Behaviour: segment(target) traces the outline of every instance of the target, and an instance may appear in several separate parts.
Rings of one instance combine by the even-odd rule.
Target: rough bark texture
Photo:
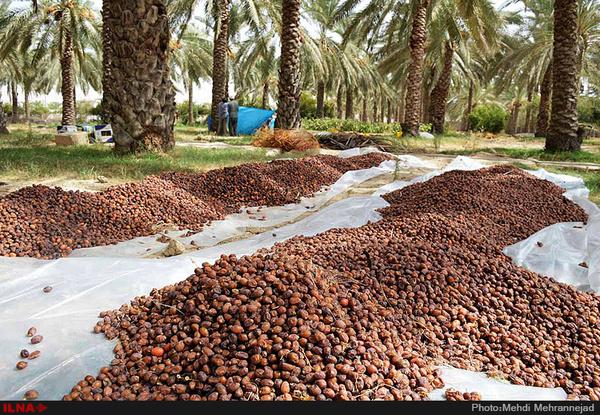
[[[322,80],[318,82],[317,89],[317,117],[319,118],[323,118],[325,114],[324,113],[324,106],[325,88],[325,84]]]
[[[443,134],[445,120],[447,99],[451,81],[453,59],[454,57],[454,49],[451,42],[446,42],[443,68],[438,80],[431,93],[431,98],[429,108],[429,117],[432,124],[432,132],[438,134]]]
[[[11,108],[12,114],[12,122],[14,123],[18,122],[19,117],[18,102],[18,96],[17,87],[15,82],[11,82],[11,92],[12,104]]]
[[[152,151],[165,151],[173,148],[174,144],[173,130],[176,112],[174,87],[171,82],[168,55],[170,32],[166,3],[162,0],[126,0],[108,2],[104,22],[110,26],[110,40],[112,47],[111,75],[114,85],[105,92],[105,101],[110,114],[115,138],[115,149],[118,153]]]
[[[337,93],[336,100],[337,118],[342,120],[343,116],[343,90],[341,86],[340,87],[339,85]]]
[[[473,108],[474,90],[474,84],[473,80],[470,80],[469,87],[468,97],[467,102],[467,106],[465,109],[462,122],[462,131],[467,131],[471,128],[470,127],[469,117],[471,113]]]
[[[0,134],[9,134],[9,130],[7,128],[7,124],[8,120],[6,114],[3,109],[1,101],[0,103]]]
[[[535,135],[537,137],[545,137],[548,127],[549,120],[550,102],[552,91],[552,61],[551,61],[545,71],[540,88],[540,98],[539,109],[536,126]]]
[[[428,123],[430,122],[429,113],[428,108],[429,110],[430,100],[430,94],[428,93],[428,89],[424,86],[422,93],[422,98],[421,113],[420,111],[421,116],[420,121],[421,119],[421,123]]]
[[[533,94],[533,89],[531,85],[529,85],[528,88],[527,100],[527,104],[525,120],[525,125],[523,131],[523,132],[528,133],[529,133],[531,127],[530,123],[531,121],[531,113],[532,111],[531,106]]]
[[[354,101],[353,96],[354,96],[353,92],[351,88],[347,88],[346,91],[345,116],[346,119],[353,119],[354,117]]]
[[[392,113],[392,104],[390,99],[387,99],[387,123],[391,123],[393,121],[392,118],[393,118]]]
[[[367,122],[368,120],[368,114],[367,101],[366,97],[363,97],[362,102],[362,103],[361,122]]]
[[[383,123],[385,120],[386,101],[386,97],[382,96],[380,106],[381,104],[380,117],[379,122]]]
[[[212,95],[211,116],[212,120],[217,120],[218,103],[228,94],[227,75],[227,68],[230,12],[230,0],[217,0],[218,17],[219,19],[217,30],[215,32],[213,50]],[[212,122],[213,130],[216,130],[217,122]]]
[[[62,21],[63,27],[63,37],[62,52],[60,60],[62,79],[61,89],[62,97],[62,125],[76,125],[75,97],[74,96],[74,87],[75,83],[73,61],[74,51],[72,34],[69,28],[69,20]]]
[[[262,99],[261,106],[263,109],[266,109],[268,104],[269,88],[269,86],[268,82],[264,82],[266,83],[263,85]]]
[[[516,134],[518,131],[518,122],[519,114],[521,106],[521,102],[517,100],[512,103],[510,115],[506,131],[507,134]]]
[[[581,149],[581,139],[578,135],[578,120],[577,105],[579,90],[579,74],[577,38],[577,22],[578,0],[555,0],[554,11],[554,36],[553,59],[553,83],[551,117],[546,140],[546,150],[553,151],[576,151]]]
[[[278,112],[276,122],[278,128],[287,129],[299,128],[301,124],[300,109],[301,82],[300,61],[300,53],[302,38],[300,24],[300,18],[301,0],[282,0],[282,14],[281,51],[279,81],[279,93]]]
[[[423,73],[423,65],[425,53],[425,46],[427,33],[426,22],[426,16],[429,0],[416,0],[414,16],[409,44],[410,48],[411,62],[409,68],[409,73],[407,83],[407,90],[404,121],[402,127],[404,134],[416,136],[419,134],[419,124],[421,113],[422,98],[421,94]]]
[[[25,122],[29,123],[30,121],[30,108],[29,99],[30,93],[26,88],[24,91],[24,104],[25,118]]]
[[[377,98],[374,98],[373,113],[373,122],[378,122],[378,102]]]
[[[419,135],[419,121],[421,118],[421,107],[422,103],[421,90],[423,82],[423,63],[425,56],[425,42],[427,38],[427,8],[429,4],[429,0],[415,0],[415,10],[410,38],[410,55],[411,61],[408,70],[408,80],[406,86],[406,100],[404,116],[404,122],[402,126],[402,130],[405,134],[409,134],[415,136]]]
[[[188,91],[188,125],[194,125],[195,123],[194,109],[193,94],[193,82],[190,76],[187,83]]]
[[[101,105],[102,118],[104,122],[110,122],[110,114],[107,107],[108,107],[106,100],[109,89],[112,87],[113,83],[111,76],[112,71],[111,66],[113,52],[112,51],[112,42],[110,33],[111,27],[107,24],[103,24],[101,33],[102,37],[102,58],[103,72],[102,81],[103,95]],[[108,6],[109,0],[103,0],[102,5],[102,16],[103,22],[109,21],[109,15]]]

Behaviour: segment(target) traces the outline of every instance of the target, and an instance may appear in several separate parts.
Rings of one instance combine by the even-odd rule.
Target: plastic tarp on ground
[[[39,390],[41,399],[60,399],[79,380],[88,374],[96,374],[99,368],[112,360],[114,343],[91,331],[100,311],[116,308],[139,295],[145,295],[153,289],[178,282],[189,276],[197,265],[215,260],[222,254],[249,254],[297,235],[311,236],[338,227],[358,227],[381,218],[376,210],[388,205],[380,196],[388,192],[454,169],[474,170],[483,167],[481,163],[460,156],[442,170],[433,170],[434,165],[411,156],[400,156],[397,161],[385,162],[374,168],[347,173],[336,183],[318,194],[295,205],[251,210],[214,223],[199,234],[189,237],[204,248],[172,258],[150,259],[142,257],[165,245],[157,244],[156,237],[140,238],[115,246],[76,251],[70,257],[46,261],[27,258],[0,258],[0,340],[4,351],[0,356],[0,399],[20,399],[27,389]],[[510,385],[499,387],[496,380],[490,379],[484,374],[442,367],[445,383],[461,391],[479,391],[484,399],[564,399],[566,395],[562,389],[544,389]],[[380,186],[370,195],[343,198],[345,192],[372,179],[387,177],[402,168],[432,170],[409,181],[398,181]],[[582,232],[587,234],[586,242],[578,246],[587,252],[585,258],[589,266],[588,278],[600,281],[600,267],[597,249],[600,221],[591,220]],[[36,347],[43,353],[22,372],[14,368],[22,348],[33,350],[24,334],[34,325],[45,340]],[[562,250],[552,257],[537,258],[537,263],[553,263],[556,271],[581,258]],[[581,203],[593,205],[585,199],[581,185],[571,183],[573,192],[582,197]],[[515,249],[510,256],[530,258],[525,249]],[[363,149],[344,152],[340,156],[350,156],[372,151]],[[49,284],[55,289],[49,294],[44,294],[41,289]],[[431,399],[441,396],[441,390],[432,392]]]
[[[246,107],[240,106],[238,114],[238,133],[244,135],[253,135],[257,130],[266,125],[269,124],[275,112],[274,111],[250,107]],[[208,116],[208,124],[210,130],[212,126],[212,117]]]

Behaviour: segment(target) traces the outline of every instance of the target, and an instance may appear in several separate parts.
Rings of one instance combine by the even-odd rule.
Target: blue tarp
[[[243,107],[239,107],[238,120],[238,133],[242,135],[252,135],[260,128],[270,122],[275,112],[271,110],[267,110],[249,107]],[[213,122],[210,115],[208,118],[208,124],[210,130]]]

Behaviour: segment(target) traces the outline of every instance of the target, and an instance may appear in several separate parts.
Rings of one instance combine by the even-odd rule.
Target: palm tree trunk
[[[62,125],[75,125],[76,121],[74,89],[75,80],[74,76],[73,57],[74,51],[72,34],[69,27],[69,20],[63,21],[64,41],[62,48],[62,52],[60,60],[61,65],[62,79],[61,91],[62,93]]]
[[[366,122],[368,121],[368,117],[367,98],[365,97],[363,97],[362,102],[362,107],[361,120],[362,122]]]
[[[188,125],[194,125],[195,123],[194,109],[193,94],[193,82],[191,78],[192,77],[188,77],[187,88],[188,86]]]
[[[529,133],[531,126],[531,114],[532,110],[531,107],[533,92],[533,87],[531,81],[529,85],[528,84],[527,103],[524,131],[525,133]]]
[[[76,86],[74,86],[73,89],[73,106],[75,109],[75,119],[77,115],[77,101]]]
[[[429,115],[429,111],[428,111],[430,103],[430,99],[431,97],[426,88],[424,88],[422,92],[422,103],[421,110],[420,115],[421,113],[420,119],[421,123],[428,123],[430,122]]]
[[[12,122],[14,123],[18,122],[19,115],[18,110],[18,96],[16,84],[15,82],[11,82],[11,86],[12,108]]]
[[[301,83],[300,60],[300,50],[302,41],[300,23],[300,18],[301,0],[282,0],[282,13],[281,50],[279,84],[279,92],[278,113],[276,121],[278,128],[289,129],[299,128],[301,124],[300,107]]]
[[[427,33],[426,22],[426,17],[429,0],[415,0],[415,7],[413,17],[412,29],[409,43],[411,59],[407,84],[407,90],[405,114],[402,129],[404,134],[416,136],[419,134],[419,124],[421,113],[422,98],[421,94],[423,74],[423,66],[425,54],[425,46]]]
[[[266,109],[267,108],[269,92],[269,83],[267,82],[265,82],[263,86],[262,99],[261,107],[264,109]]]
[[[373,113],[373,122],[377,123],[378,121],[378,101],[377,97],[374,98]]]
[[[406,92],[403,90],[400,95],[400,97],[398,107],[398,122],[402,124],[404,122],[405,106],[405,98]]]
[[[110,114],[115,140],[115,151],[119,153],[151,151],[166,151],[172,149],[175,143],[173,131],[176,113],[174,89],[171,80],[168,58],[170,37],[169,21],[165,0],[138,0],[124,2],[108,1],[104,24],[115,30],[109,30],[110,42],[112,46],[111,77],[114,86],[105,91],[105,101]]]
[[[470,125],[469,118],[470,114],[471,114],[473,108],[474,90],[474,84],[473,80],[470,80],[469,87],[468,97],[467,102],[467,107],[466,107],[463,115],[462,126],[461,130],[464,131],[468,131],[470,128],[469,123]]]
[[[343,116],[343,90],[341,84],[338,88],[336,100],[337,114],[337,118],[342,120]]]
[[[506,134],[516,134],[518,131],[518,120],[521,104],[520,100],[515,100],[512,105],[508,124],[506,130]]]
[[[0,134],[8,134],[10,133],[7,127],[8,118],[1,105],[0,106]]]
[[[29,99],[30,91],[26,88],[24,88],[24,104],[25,118],[25,122],[29,124],[30,122],[30,110]]]
[[[546,68],[540,88],[540,98],[539,109],[536,126],[535,135],[537,137],[545,137],[548,130],[550,103],[552,92],[552,68],[553,64],[551,60],[547,68]]]
[[[346,90],[346,94],[345,113],[345,118],[348,119],[353,119],[354,117],[354,109],[353,105],[354,103],[353,96],[353,92],[351,88],[347,86]]]
[[[217,112],[219,103],[227,94],[228,85],[227,84],[227,59],[229,32],[230,10],[230,0],[219,0],[216,2],[218,13],[218,20],[214,35],[213,55],[212,88],[212,94],[211,117],[213,121],[212,128],[216,132],[217,122]]]
[[[102,24],[102,64],[103,68],[102,83],[103,95],[101,105],[101,112],[103,121],[109,123],[111,118],[106,101],[107,92],[112,87],[113,83],[111,76],[112,49],[110,32],[111,28],[108,24]],[[109,0],[102,0],[102,16],[103,22],[109,22],[108,6]]]
[[[444,65],[439,78],[431,93],[431,99],[429,109],[429,115],[432,125],[432,132],[438,134],[443,134],[445,120],[447,99],[451,81],[452,69],[454,53],[454,48],[451,42],[447,41],[445,46]]]
[[[578,119],[577,104],[579,92],[579,70],[577,56],[578,22],[577,24],[578,0],[555,0],[554,7],[554,36],[553,59],[553,81],[552,102],[550,122],[546,139],[546,151],[578,151],[581,147],[581,139],[578,135]]]
[[[325,88],[325,84],[323,80],[318,81],[317,90],[317,117],[319,118],[323,118],[324,116],[324,102]]]
[[[380,115],[380,121],[382,124],[385,120],[386,99],[384,96],[383,96],[382,95],[380,106],[381,104]]]

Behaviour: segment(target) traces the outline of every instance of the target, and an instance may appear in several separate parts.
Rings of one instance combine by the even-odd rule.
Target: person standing
[[[218,116],[217,135],[222,136],[226,135],[227,131],[228,111],[228,105],[227,103],[228,99],[224,97],[220,103],[219,103],[217,112]]]
[[[231,100],[227,103],[228,108],[229,118],[229,132],[230,136],[238,136],[238,122],[239,104],[235,98]]]

